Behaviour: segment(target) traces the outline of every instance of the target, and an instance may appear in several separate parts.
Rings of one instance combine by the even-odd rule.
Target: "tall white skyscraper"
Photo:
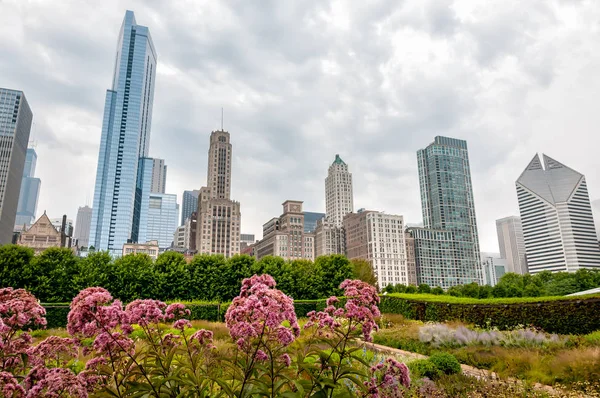
[[[167,167],[164,160],[162,159],[153,158],[152,178],[151,183],[151,193],[160,193],[165,194],[166,184]]]
[[[501,258],[506,260],[505,264],[506,272],[512,272],[520,274],[528,274],[525,251],[525,246],[521,221],[519,217],[515,216],[512,216],[496,220],[496,225]]]
[[[26,155],[33,115],[23,92],[9,89],[0,88],[0,245],[11,243],[13,231],[15,224],[21,185],[26,159]]]
[[[543,154],[543,165],[537,153],[516,182],[516,187],[523,230],[528,269],[533,274],[546,270],[553,271],[575,271],[581,268],[600,268],[600,252],[585,177],[576,171]]]
[[[201,254],[223,254],[226,258],[240,253],[240,234],[241,220],[240,203],[230,199],[231,181],[232,146],[230,142],[230,133],[220,130],[211,132],[210,139],[207,187],[201,187],[198,197],[198,213],[196,240],[196,251]]]
[[[89,239],[91,223],[92,215],[92,208],[86,205],[86,206],[78,208],[74,233],[74,237],[78,242],[78,247],[89,247]]]
[[[336,153],[335,161],[329,166],[328,175],[325,180],[326,206],[326,217],[328,221],[338,228],[342,227],[343,223],[343,219],[346,214],[353,212],[353,195],[352,174],[349,172],[347,164]]]

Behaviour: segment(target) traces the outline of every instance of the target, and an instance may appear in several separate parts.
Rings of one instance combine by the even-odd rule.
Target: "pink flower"
[[[30,362],[34,365],[43,365],[47,361],[52,361],[52,365],[56,365],[62,354],[63,358],[61,362],[63,366],[71,359],[77,357],[78,352],[75,340],[68,338],[63,338],[56,336],[50,336],[36,346],[30,347],[27,351]]]
[[[93,346],[94,349],[97,353],[102,354],[114,355],[119,352],[128,353],[133,356],[135,345],[134,341],[121,333],[117,332],[110,333],[106,332],[103,332],[98,335],[94,341]]]
[[[45,326],[47,322],[45,318],[46,312],[44,308],[39,304],[37,299],[30,293],[23,289],[14,289],[9,287],[0,289],[0,334],[11,329],[20,329],[31,325]]]
[[[18,382],[11,373],[6,372],[2,371],[0,374],[0,388],[1,396],[7,398],[20,398],[25,396],[25,390]]]
[[[191,322],[189,320],[185,319],[179,319],[173,323],[173,328],[177,329],[183,332],[185,328],[191,328],[192,326]]]
[[[138,299],[128,304],[125,310],[129,317],[129,322],[133,324],[138,324],[141,326],[145,326],[152,323],[156,324],[164,320],[165,318],[163,311],[167,306],[165,303],[158,300],[147,299],[143,300]]]
[[[262,350],[258,350],[256,353],[256,360],[260,362],[263,362],[268,360],[268,355]]]
[[[71,370],[62,368],[53,368],[55,369],[48,370],[46,374],[29,389],[26,396],[27,398],[56,397],[68,396],[82,398],[87,398],[88,394],[86,386]]]
[[[214,332],[203,329],[201,329],[197,331],[189,338],[191,339],[189,340],[196,341],[201,345],[207,344],[211,344],[213,341],[213,333]]]
[[[364,384],[367,388],[369,396],[376,397],[397,397],[402,396],[401,386],[409,388],[411,383],[409,370],[406,365],[392,358],[389,358],[385,361],[371,367],[372,377]]]
[[[174,303],[169,305],[166,309],[165,314],[165,319],[174,320],[182,318],[191,315],[191,311],[184,306],[183,304],[179,303]]]
[[[290,356],[286,353],[282,354],[284,355],[281,355],[280,359],[285,365],[285,366],[289,367],[291,364],[291,360]]]
[[[123,330],[127,333],[131,331],[128,318],[124,312],[120,301],[116,300],[113,303],[113,298],[106,289],[98,287],[83,289],[73,300],[70,305],[71,309],[68,315],[67,330],[72,336],[81,335],[85,337],[92,337],[121,325]]]

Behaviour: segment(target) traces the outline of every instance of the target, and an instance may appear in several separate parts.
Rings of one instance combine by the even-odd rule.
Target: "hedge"
[[[527,300],[523,302],[512,301],[508,303],[496,302],[491,303],[487,300],[467,299],[468,303],[458,303],[453,300],[434,300],[411,298],[404,298],[399,295],[381,296],[380,309],[382,313],[400,314],[409,319],[440,322],[451,320],[457,320],[478,325],[489,325],[504,329],[521,325],[538,327],[549,333],[570,334],[587,334],[600,329],[600,297],[574,298],[570,297],[559,300],[554,299],[548,300],[541,299],[533,301]]]

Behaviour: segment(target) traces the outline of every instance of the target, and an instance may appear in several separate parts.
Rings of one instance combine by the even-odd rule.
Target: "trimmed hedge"
[[[488,324],[503,329],[524,325],[531,325],[540,328],[549,333],[570,334],[587,334],[596,330],[600,330],[600,297],[574,298],[559,300],[553,298],[549,300],[540,299],[536,301],[516,302],[512,300],[507,304],[491,303],[487,300],[467,299],[469,303],[462,303],[442,301],[438,297],[436,301],[424,299],[404,298],[399,295],[388,295],[381,297],[380,309],[382,313],[400,314],[409,319],[440,322],[451,320],[457,320],[478,325],[484,325]]]

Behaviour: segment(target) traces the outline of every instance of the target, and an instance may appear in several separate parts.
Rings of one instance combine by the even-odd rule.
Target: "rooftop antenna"
[[[223,130],[224,116],[224,111],[222,106],[221,124],[221,131],[225,131]]]

